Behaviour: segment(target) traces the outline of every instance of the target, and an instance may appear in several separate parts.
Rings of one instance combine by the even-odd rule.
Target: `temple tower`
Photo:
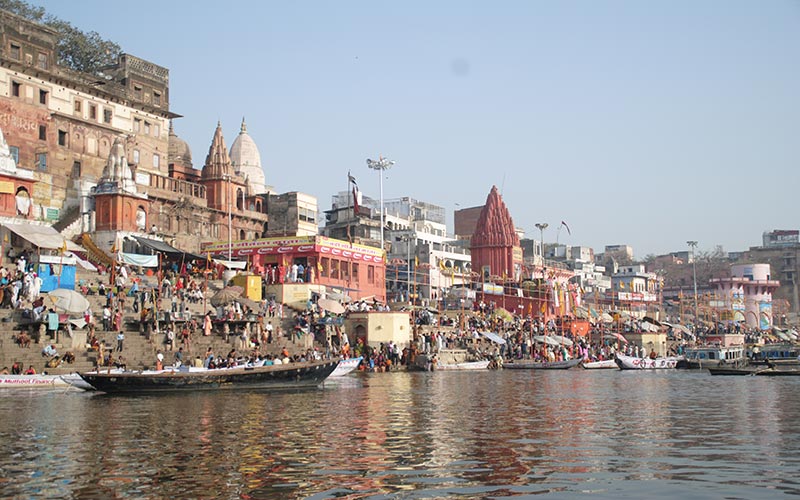
[[[521,278],[522,262],[522,251],[519,238],[515,230],[514,224],[506,206],[501,197],[496,186],[493,186],[478,219],[477,225],[471,240],[471,249],[472,269],[481,274],[481,281],[485,282],[492,281],[491,276],[499,277],[504,281],[517,281]]]

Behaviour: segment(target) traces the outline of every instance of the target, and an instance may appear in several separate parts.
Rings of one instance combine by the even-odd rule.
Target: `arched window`
[[[32,206],[30,194],[25,187],[21,187],[16,191],[15,200],[16,210],[17,214],[26,217],[30,216],[31,206]]]
[[[147,217],[146,212],[143,206],[138,206],[136,212],[136,226],[139,231],[145,231],[147,227]]]
[[[242,190],[241,189],[237,189],[237,196],[236,203],[237,209],[242,210],[244,207],[244,194]]]
[[[240,232],[239,239],[243,241],[244,240],[246,239],[246,234],[244,230],[240,230]]]

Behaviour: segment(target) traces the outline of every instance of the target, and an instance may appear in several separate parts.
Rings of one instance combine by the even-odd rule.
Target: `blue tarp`
[[[58,275],[54,275],[52,265],[44,263],[38,264],[37,274],[42,280],[42,284],[40,291],[43,293],[52,291],[58,288],[73,290],[75,289],[75,278],[76,270],[74,265],[60,265],[61,270],[60,279]]]

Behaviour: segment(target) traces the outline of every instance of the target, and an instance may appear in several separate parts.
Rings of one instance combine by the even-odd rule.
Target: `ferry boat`
[[[69,389],[92,390],[93,388],[88,384],[76,373],[71,374],[57,375],[40,374],[28,375],[0,375],[0,389]]]
[[[652,359],[648,357],[642,358],[624,355],[617,353],[615,359],[617,364],[621,370],[635,370],[670,369],[674,369],[683,358],[682,356],[664,357],[659,357]]]
[[[678,363],[677,368],[700,369],[721,367],[724,366],[741,366],[747,364],[747,360],[744,346],[715,346],[699,346],[687,348],[684,354],[684,359]]]
[[[364,357],[360,356],[359,357],[343,359],[340,360],[335,370],[331,373],[330,377],[342,377],[350,373],[356,369],[362,361]]]
[[[800,365],[800,346],[795,344],[786,342],[786,343],[769,344],[752,346],[748,349],[748,353],[751,364],[762,365],[770,364],[777,365]]]

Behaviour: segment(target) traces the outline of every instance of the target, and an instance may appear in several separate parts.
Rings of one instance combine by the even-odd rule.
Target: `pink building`
[[[769,330],[773,324],[772,301],[772,294],[780,285],[780,281],[771,279],[770,264],[744,264],[731,266],[731,278],[713,279],[709,282],[716,287],[716,294],[719,299],[718,308],[731,312],[731,316],[734,321],[744,321],[749,328],[758,328],[762,330]]]

